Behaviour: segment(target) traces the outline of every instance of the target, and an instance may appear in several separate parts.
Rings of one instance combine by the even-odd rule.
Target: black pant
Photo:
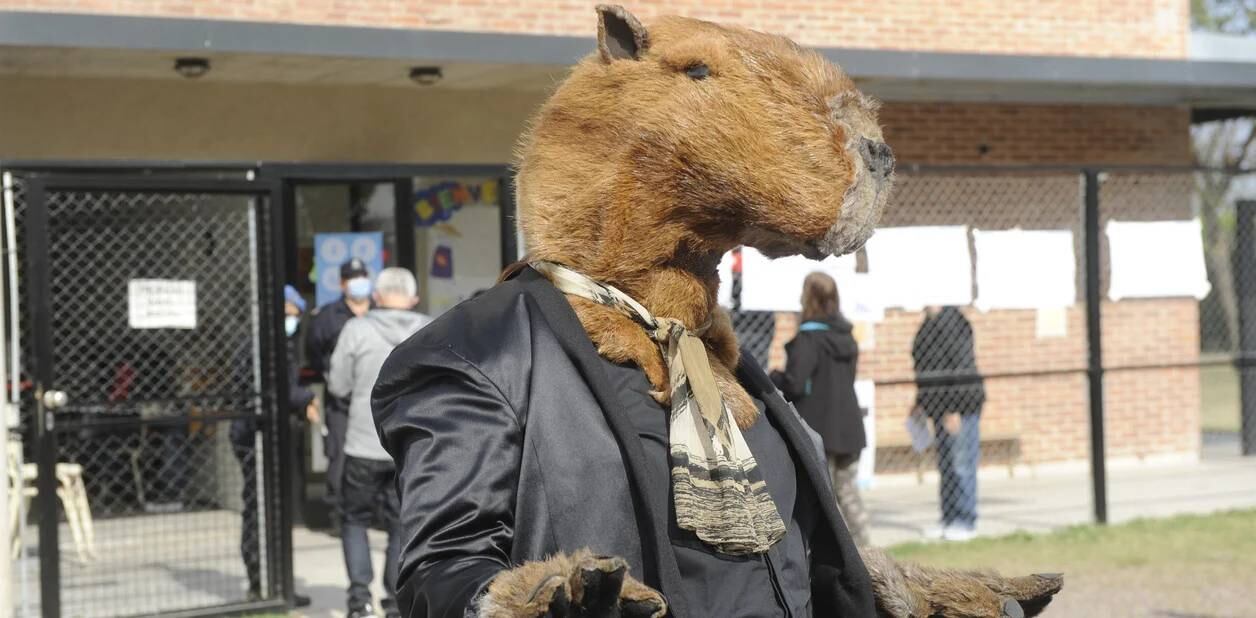
[[[324,438],[324,452],[328,462],[326,473],[327,495],[327,500],[332,509],[332,521],[339,523],[340,519],[340,498],[342,491],[344,468],[344,455],[343,450],[348,424],[348,413],[337,404],[332,405],[332,400],[328,398],[328,404],[324,419],[327,432]]]
[[[372,598],[369,588],[374,576],[367,533],[368,527],[380,527],[387,531],[388,538],[385,556],[384,588],[386,592],[385,607],[395,606],[400,537],[399,514],[399,497],[395,483],[396,471],[393,462],[358,458],[346,454],[345,459],[342,492],[342,519],[341,541],[350,582],[348,590],[348,605],[350,610],[370,606]]]
[[[241,494],[243,506],[240,548],[248,580],[250,595],[260,598],[261,591],[259,518],[258,507],[257,474],[254,444],[245,444],[240,441],[233,441],[233,451],[241,467],[243,480]]]

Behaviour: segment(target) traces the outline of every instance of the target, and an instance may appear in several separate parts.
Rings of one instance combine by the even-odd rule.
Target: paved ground
[[[1240,458],[1237,439],[1229,436],[1212,436],[1205,440],[1204,456],[1195,463],[1156,463],[1113,465],[1108,471],[1109,519],[1115,523],[1139,517],[1154,517],[1185,513],[1207,513],[1224,509],[1256,507],[1256,458]],[[1092,486],[1087,466],[1009,477],[1005,468],[984,468],[979,481],[979,535],[1001,535],[1017,531],[1041,532],[1065,525],[1093,522]],[[873,542],[882,546],[921,539],[923,529],[938,524],[937,482],[918,484],[912,479],[905,483],[887,483],[865,492],[865,500],[871,512]]]
[[[244,579],[237,552],[239,516],[227,510],[196,513],[143,516],[143,532],[137,532],[136,519],[119,519],[97,522],[96,536],[101,558],[84,566],[68,558],[62,562],[66,583],[62,595],[70,616],[117,615],[239,600],[243,595]],[[1110,513],[1113,522],[1150,516],[1256,507],[1256,458],[1239,458],[1232,439],[1209,440],[1201,462],[1120,466],[1109,469]],[[1091,520],[1090,478],[1084,465],[1068,470],[1045,471],[1008,478],[1006,470],[985,470],[980,482],[981,533],[994,535],[1020,530],[1039,531]],[[880,545],[920,539],[920,531],[937,520],[936,484],[888,479],[865,494],[873,519],[872,539]],[[313,597],[313,606],[301,613],[312,618],[343,616],[346,577],[338,538],[301,529],[294,532],[295,576],[298,590]],[[15,564],[16,590],[21,590],[23,572],[29,608],[36,609],[38,587],[37,560],[33,558]],[[73,555],[68,532],[62,527],[63,551]],[[382,537],[375,535],[374,545],[382,548]],[[383,570],[377,558],[377,574]]]

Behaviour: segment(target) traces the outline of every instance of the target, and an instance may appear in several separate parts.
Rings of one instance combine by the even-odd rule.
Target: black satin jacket
[[[385,363],[373,393],[374,416],[384,445],[397,464],[401,506],[402,542],[398,598],[404,616],[462,618],[471,602],[497,573],[520,563],[582,548],[627,559],[632,574],[668,597],[672,617],[688,617],[679,587],[680,574],[668,535],[668,505],[647,497],[669,494],[648,486],[638,432],[620,407],[595,349],[564,296],[534,270],[524,269],[518,276],[451,310],[398,347]],[[871,582],[833,500],[827,475],[797,417],[756,363],[745,355],[737,375],[747,389],[766,403],[799,468],[820,498],[822,521],[812,539],[812,602],[816,617],[874,617]]]

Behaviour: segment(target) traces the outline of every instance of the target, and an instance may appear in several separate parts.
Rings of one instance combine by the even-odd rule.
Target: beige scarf
[[[614,308],[637,322],[660,345],[669,371],[671,404],[669,436],[674,505],[678,525],[722,553],[733,555],[763,553],[783,537],[786,530],[751,452],[719,392],[701,336],[710,323],[694,332],[673,319],[655,317],[643,306],[623,292],[556,263],[535,261],[531,266],[549,279],[560,291]]]

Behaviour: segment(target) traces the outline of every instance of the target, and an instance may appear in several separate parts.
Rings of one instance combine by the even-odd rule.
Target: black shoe
[[[346,618],[377,618],[377,614],[375,612],[373,607],[368,605],[360,608],[349,608],[349,610]]]
[[[311,598],[308,596],[294,593],[293,598],[293,607],[300,608],[307,607],[311,605]]]
[[[384,599],[381,603],[385,618],[401,618],[401,614],[398,608],[396,601],[393,599]]]

